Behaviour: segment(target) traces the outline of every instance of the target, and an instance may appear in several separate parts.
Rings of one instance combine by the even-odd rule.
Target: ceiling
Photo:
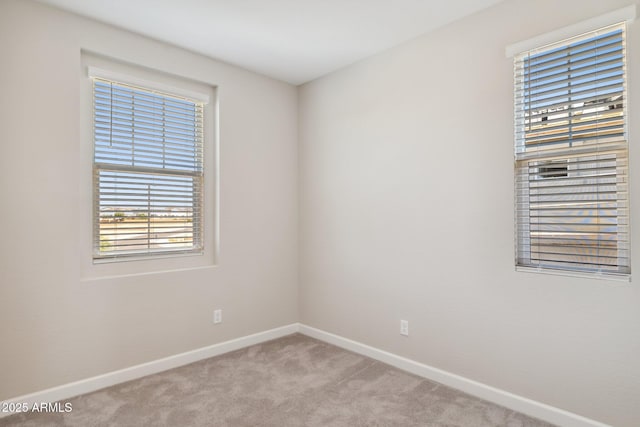
[[[166,42],[296,85],[309,81],[497,3],[502,0],[235,0],[38,0],[44,3],[107,23]]]

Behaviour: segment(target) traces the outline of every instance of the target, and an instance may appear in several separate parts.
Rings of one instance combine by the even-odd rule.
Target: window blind
[[[203,102],[99,78],[93,78],[94,128],[94,259],[148,255],[202,252],[203,247]]]
[[[627,275],[630,271],[629,250],[628,149],[626,135],[626,88],[625,27],[621,24],[521,54],[515,57],[516,257],[516,266],[584,272]]]

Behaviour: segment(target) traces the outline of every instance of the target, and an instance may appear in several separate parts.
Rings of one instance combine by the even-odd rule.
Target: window
[[[629,246],[628,155],[626,112],[625,24],[618,24],[558,43],[522,53],[515,57],[515,178],[516,210],[516,263],[518,267],[626,276],[630,273]]]
[[[203,253],[203,116],[204,102],[177,94],[131,84],[103,77],[101,70],[89,70],[93,83],[93,126],[94,148],[93,166],[94,182],[94,230],[93,234],[94,260],[102,260],[166,255]]]
[[[538,179],[545,179],[563,177],[568,177],[568,171],[567,160],[564,161],[551,161],[543,163],[538,167]]]

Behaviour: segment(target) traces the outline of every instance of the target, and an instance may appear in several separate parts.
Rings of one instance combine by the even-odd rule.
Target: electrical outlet
[[[213,323],[216,324],[221,323],[222,321],[222,310],[220,309],[216,309],[215,311],[214,309]]]
[[[401,320],[400,323],[400,333],[401,335],[408,336],[409,334],[409,325],[407,320]]]

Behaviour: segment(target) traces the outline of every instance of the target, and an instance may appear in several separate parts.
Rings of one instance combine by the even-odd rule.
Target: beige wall
[[[303,86],[300,91],[300,160],[301,266],[300,307],[302,322],[550,405],[618,426],[640,426],[640,256],[633,257],[634,282],[629,283],[514,272],[513,196],[513,62],[505,56],[505,46],[636,2],[630,0],[523,0],[503,2],[495,7]],[[640,108],[640,23],[629,28],[631,167],[640,165],[637,112]],[[633,254],[640,255],[640,198],[632,196]],[[410,337],[399,336],[399,319],[409,319]],[[632,195],[638,195],[640,173],[632,171]]]
[[[29,1],[1,0],[0,9],[0,229],[0,400],[51,387],[287,324],[297,321],[297,104],[295,87],[179,49]],[[87,115],[82,112],[81,89],[88,81],[81,67],[81,48],[141,66],[170,73],[216,86],[219,104],[219,191],[210,186],[207,190],[208,201],[220,197],[218,265],[212,266],[214,252],[210,246],[206,256],[161,261],[143,268],[133,266],[91,268],[87,228],[91,197],[90,137],[86,138]],[[223,308],[223,324],[212,325],[213,309]],[[148,269],[172,271],[143,275],[133,275]],[[208,221],[215,227],[215,210],[208,209]],[[212,162],[216,146],[207,146]],[[94,279],[115,274],[120,277]]]

